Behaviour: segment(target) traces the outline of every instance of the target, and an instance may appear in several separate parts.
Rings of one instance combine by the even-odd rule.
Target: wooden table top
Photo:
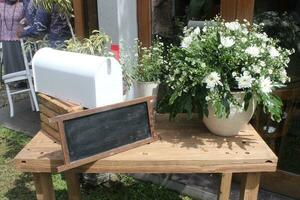
[[[167,115],[158,115],[156,118],[156,129],[161,139],[153,143],[149,144],[121,153],[115,155],[75,169],[77,172],[85,172],[96,173],[105,172],[128,173],[220,173],[231,172],[235,173],[242,172],[260,172],[275,171],[277,164],[277,157],[258,134],[251,125],[247,125],[239,134],[238,136],[225,138],[213,135],[208,131],[199,119],[188,120],[184,115],[180,115],[174,122],[170,122]],[[56,167],[63,164],[63,158],[61,146],[50,139],[40,131],[18,154],[15,158],[14,163],[17,169],[24,172],[56,172]]]

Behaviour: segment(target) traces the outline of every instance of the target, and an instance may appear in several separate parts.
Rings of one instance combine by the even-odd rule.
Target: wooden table
[[[241,192],[241,199],[253,200],[257,199],[260,179],[260,172],[272,172],[276,170],[277,162],[277,158],[258,134],[251,125],[247,125],[238,136],[225,138],[213,135],[206,129],[199,119],[187,120],[185,116],[179,116],[175,122],[170,122],[167,115],[159,115],[156,119],[156,127],[161,139],[153,143],[124,152],[69,171],[65,173],[68,189],[69,199],[80,199],[80,189],[76,174],[80,172],[91,173],[111,172],[120,173],[221,173],[222,175],[219,198],[221,200],[229,198],[230,192],[232,173],[245,173],[246,175],[243,182]],[[23,172],[29,172],[33,174],[38,200],[51,200],[55,199],[52,181],[51,174],[56,172],[56,167],[63,164],[63,157],[60,145],[47,137],[40,131],[24,148],[15,158],[15,165],[17,169]]]

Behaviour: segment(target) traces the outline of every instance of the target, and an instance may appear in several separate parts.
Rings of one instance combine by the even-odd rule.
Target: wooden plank
[[[152,36],[152,4],[151,0],[137,0],[137,11],[138,29],[138,33],[139,41],[143,44],[141,45],[145,47],[149,47],[151,46]]]
[[[58,114],[64,114],[77,111],[79,110],[83,110],[83,108],[81,106],[70,103],[48,96],[44,94],[39,93],[38,95],[40,103],[49,109]]]
[[[142,172],[157,173],[162,172],[171,173],[221,173],[244,172],[265,172],[276,171],[277,162],[277,158],[267,145],[254,129],[251,125],[247,125],[239,134],[238,136],[226,138],[221,137],[211,134],[199,120],[197,117],[192,120],[188,120],[186,115],[178,115],[174,122],[169,121],[168,115],[156,115],[156,129],[161,140],[116,155],[105,158],[79,168],[79,172],[88,172],[92,173],[103,172],[116,172],[120,173],[125,172],[135,173]],[[36,171],[44,171],[42,172],[56,171],[55,167],[63,164],[63,156],[61,146],[55,143],[40,131],[31,141],[15,158],[15,166],[20,170],[25,172]]]
[[[269,191],[270,191],[282,194],[296,199],[300,199],[300,192],[299,188],[300,182],[300,175],[279,170],[274,173],[264,173],[262,174],[261,183],[261,187]]]
[[[81,193],[80,195],[80,189],[79,178],[77,174],[71,170],[66,172],[65,173],[65,177],[67,185],[68,191],[68,196],[70,200],[80,200]]]
[[[259,189],[260,177],[260,173],[247,173],[242,182],[241,187],[240,196],[240,200],[257,200],[258,193]]]
[[[56,116],[61,114],[57,113],[49,108],[42,104],[39,104],[40,112],[41,113],[43,113],[47,118],[51,118]]]
[[[245,19],[251,23],[253,22],[254,6],[254,0],[237,0],[237,4],[236,17],[238,19],[241,21]]]
[[[223,173],[222,176],[221,180],[220,189],[219,193],[218,200],[229,200],[231,190],[232,174],[233,173]]]
[[[33,178],[36,190],[36,194],[37,200],[55,200],[55,194],[54,192],[52,178],[50,173],[33,173]]]
[[[60,140],[59,132],[58,132],[47,124],[43,122],[41,122],[41,128],[44,134],[45,134],[51,139],[60,143],[60,142],[61,138]]]
[[[237,9],[237,1],[239,0],[221,0],[220,10],[221,16],[221,17],[227,21],[234,21],[236,19]]]
[[[70,113],[58,116],[55,117],[50,119],[50,123],[62,121],[82,117],[89,115],[94,114],[101,112],[108,111],[114,109],[116,109],[127,106],[137,104],[144,101],[150,101],[154,98],[151,96],[147,97],[138,98],[124,102],[114,104],[96,108],[86,110],[79,112],[74,113]]]
[[[242,20],[245,19],[252,23],[253,19],[254,7],[254,0],[221,0],[221,6],[220,10],[221,14],[221,17],[227,21],[233,21],[236,19]]]
[[[52,128],[53,130],[57,132],[58,135],[58,127],[57,123],[49,123],[49,118],[45,115],[42,113],[40,113],[40,118],[41,122],[45,123],[46,124]]]
[[[74,20],[75,24],[75,33],[77,37],[82,39],[83,38],[86,36],[85,27],[85,22],[84,7],[83,0],[72,0],[73,2],[73,7],[75,18]]]

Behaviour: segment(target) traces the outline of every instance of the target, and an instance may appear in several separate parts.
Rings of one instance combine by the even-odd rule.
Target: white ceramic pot
[[[159,85],[159,83],[153,82],[136,82],[134,85],[134,93],[136,98],[140,97],[151,96],[157,96]]]
[[[204,123],[211,132],[217,135],[222,136],[234,136],[238,135],[239,131],[247,124],[248,124],[253,115],[255,111],[256,105],[256,101],[253,97],[250,101],[249,106],[247,111],[244,111],[244,109],[236,106],[231,106],[230,111],[228,118],[225,117],[221,118],[217,118],[214,113],[215,113],[214,110],[210,104],[208,107],[209,114],[208,117],[204,117],[203,120]],[[243,100],[245,93],[239,92],[233,94],[237,98],[239,102],[243,102]]]
[[[134,92],[134,97],[137,98],[141,97],[152,96],[154,97],[153,101],[153,105],[155,108],[156,104],[157,96],[159,87],[159,83],[155,82],[136,82],[133,84]]]

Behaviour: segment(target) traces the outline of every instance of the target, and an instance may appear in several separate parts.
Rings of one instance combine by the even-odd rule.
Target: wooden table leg
[[[232,177],[232,173],[223,173],[222,175],[219,194],[218,200],[229,200],[231,188]]]
[[[247,173],[246,177],[242,180],[241,187],[240,196],[240,200],[257,200],[259,188],[260,180],[260,173]]]
[[[80,200],[80,187],[78,174],[77,174],[71,170],[65,172],[65,177],[67,185],[68,190],[68,194],[69,200]]]
[[[33,178],[36,190],[36,194],[37,200],[55,200],[55,191],[54,193],[52,178],[51,173],[33,173]]]

